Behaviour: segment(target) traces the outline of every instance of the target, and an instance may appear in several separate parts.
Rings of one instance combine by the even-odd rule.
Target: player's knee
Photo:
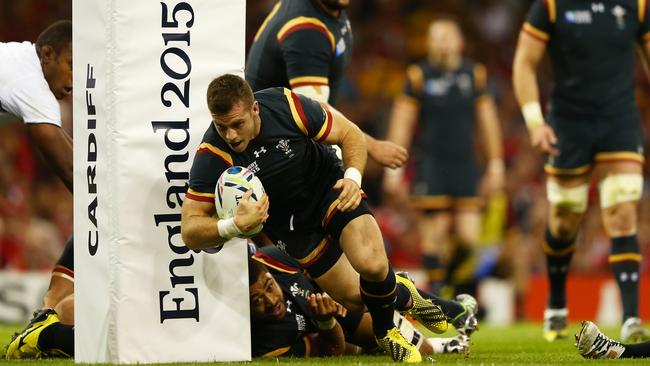
[[[381,281],[385,279],[388,272],[388,263],[385,257],[378,256],[380,257],[369,257],[360,263],[358,263],[355,267],[361,277],[369,281],[377,282]]]
[[[555,216],[549,224],[549,228],[552,236],[561,241],[567,241],[571,240],[576,237],[579,225],[579,218],[571,217],[561,217]]]
[[[565,187],[552,180],[547,180],[547,197],[550,204],[558,209],[558,212],[569,212],[582,215],[586,210],[588,201],[588,190],[589,186],[585,184],[575,187]]]
[[[66,297],[57,304],[54,308],[60,319],[61,323],[68,325],[74,325],[74,293]]]
[[[636,202],[624,202],[603,210],[602,212],[604,225],[607,231],[610,236],[628,235],[636,232],[637,213],[636,212]]]

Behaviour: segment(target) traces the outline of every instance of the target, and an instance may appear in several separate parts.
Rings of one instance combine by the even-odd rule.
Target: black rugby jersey
[[[307,311],[307,299],[311,294],[320,292],[304,274],[301,269],[293,267],[291,262],[281,261],[272,252],[268,253],[262,248],[252,257],[265,265],[278,283],[284,294],[287,311],[283,319],[277,320],[251,320],[252,353],[254,357],[264,356],[268,357],[289,356],[311,356],[311,341],[308,335],[318,333],[318,327]],[[280,256],[281,259],[287,256]]]
[[[555,114],[617,114],[635,111],[634,76],[634,54],[637,41],[646,42],[650,37],[650,22],[648,18],[647,0],[536,0],[529,11],[526,21],[523,26],[523,31],[543,42],[546,42],[554,72],[555,83],[550,106]]]
[[[414,140],[413,152],[415,156],[422,155],[434,156],[443,158],[474,157],[473,142],[477,99],[486,95],[487,74],[484,66],[469,60],[463,60],[459,68],[453,71],[442,70],[431,65],[426,59],[416,64],[409,66],[404,90],[404,94],[412,98],[417,103],[419,110],[417,130]]]
[[[329,85],[330,89],[329,103],[334,102],[343,76],[352,57],[352,35],[350,23],[344,10],[339,17],[334,17],[326,13],[315,0],[283,0],[277,3],[257,32],[247,58],[245,73],[246,79],[254,91],[277,86],[292,88],[303,85]]]
[[[214,203],[214,195],[216,183],[221,173],[231,166],[241,166],[246,167],[259,177],[270,200],[269,217],[264,228],[272,228],[276,225],[285,225],[294,213],[297,221],[302,217],[312,217],[311,213],[318,212],[326,193],[330,190],[343,173],[343,166],[330,147],[319,143],[327,138],[332,126],[332,115],[317,102],[304,96],[296,94],[285,88],[271,88],[254,93],[254,97],[259,102],[261,123],[259,135],[251,141],[244,152],[234,152],[218,133],[214,124],[210,123],[195,156],[190,174],[189,189],[185,197],[196,200]]]

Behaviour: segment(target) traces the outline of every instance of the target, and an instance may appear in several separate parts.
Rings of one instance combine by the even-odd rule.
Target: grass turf
[[[574,346],[573,338],[550,343],[545,342],[542,338],[541,324],[522,323],[510,327],[502,328],[483,326],[472,338],[471,351],[469,356],[455,355],[434,355],[435,362],[431,363],[437,365],[473,365],[477,366],[502,365],[593,365],[604,363],[608,365],[648,365],[650,360],[584,360],[578,355]],[[280,359],[256,360],[245,364],[256,365],[268,365],[280,362],[295,365],[363,365],[378,364],[390,365],[394,363],[386,356],[344,356],[346,357],[319,359]],[[67,366],[74,365],[73,361],[57,359],[47,360],[30,360],[10,361],[0,358],[0,364]],[[21,326],[0,325],[0,343],[6,344],[14,332],[20,330]],[[605,328],[605,333],[614,338],[617,334],[617,329]],[[573,334],[579,330],[579,324],[572,324],[570,328]]]

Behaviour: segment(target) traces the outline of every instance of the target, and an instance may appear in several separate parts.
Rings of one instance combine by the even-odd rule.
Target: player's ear
[[[56,53],[53,47],[49,45],[45,45],[40,48],[40,55],[41,61],[43,64],[47,64],[56,60]]]
[[[257,101],[255,99],[252,104],[251,110],[252,110],[253,115],[259,115],[259,105]]]

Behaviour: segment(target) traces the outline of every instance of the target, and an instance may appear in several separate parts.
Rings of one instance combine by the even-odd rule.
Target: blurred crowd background
[[[544,260],[540,246],[546,221],[546,202],[542,157],[531,149],[526,129],[513,94],[511,81],[512,61],[519,30],[531,1],[518,0],[353,0],[348,12],[354,33],[354,56],[338,100],[335,106],[368,133],[380,138],[385,136],[392,100],[401,91],[406,66],[426,54],[425,40],[428,23],[437,12],[452,14],[460,19],[465,35],[465,55],[487,66],[490,79],[489,88],[497,103],[502,130],[507,176],[506,191],[487,200],[481,249],[468,271],[477,276],[495,276],[511,280],[519,297],[525,296],[529,275],[544,272]],[[64,187],[32,149],[20,122],[0,118],[0,269],[50,269],[62,249],[65,240],[72,230],[72,199]],[[364,185],[386,238],[395,267],[418,266],[418,236],[412,212],[403,207],[394,207],[381,190],[382,168],[369,164],[364,180]],[[55,20],[71,17],[71,1],[49,0],[0,0],[0,41],[33,41],[42,29]],[[609,242],[601,228],[598,205],[592,204],[586,218],[572,266],[577,273],[608,273]],[[248,0],[247,5],[247,47],[276,0]],[[644,257],[642,268],[646,273],[650,259],[650,201],[647,188],[640,206],[640,225],[639,236]],[[645,127],[646,142],[650,141],[650,92],[648,80],[639,65],[637,72],[637,96]],[[541,69],[539,78],[543,96],[548,96],[552,79],[547,63]],[[597,201],[596,190],[592,187],[592,203]]]

